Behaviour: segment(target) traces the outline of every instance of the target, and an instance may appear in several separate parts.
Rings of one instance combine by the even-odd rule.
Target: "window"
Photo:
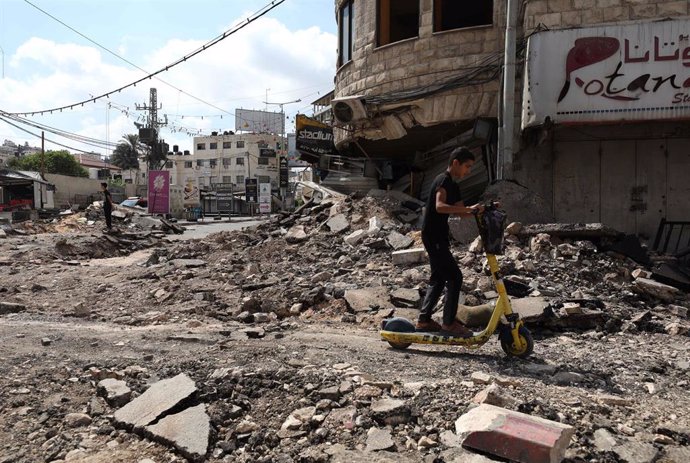
[[[209,149],[214,150],[216,150],[218,145],[217,142],[211,142],[209,148]]]
[[[191,168],[193,167],[192,163],[193,165],[192,161],[185,161],[184,163],[184,167],[187,168]]]
[[[493,22],[493,0],[477,0],[470,2],[459,2],[456,0],[434,0],[434,32],[485,25],[491,25]]]
[[[222,183],[225,184],[232,184],[232,177],[230,176],[222,176]]]
[[[197,143],[197,150],[205,150],[205,143]]]
[[[231,149],[232,147],[232,143],[230,142],[223,142],[222,147],[224,149]]]
[[[217,159],[210,159],[209,164],[211,168],[212,168],[216,167],[217,163]]]
[[[269,160],[268,158],[264,158],[260,157],[259,159],[258,157],[258,165],[263,165],[268,166],[269,164]]]
[[[196,162],[196,166],[199,167],[203,167],[204,165],[204,160],[197,160]]]
[[[354,38],[354,4],[353,0],[349,0],[344,3],[339,12],[338,18],[339,30],[339,51],[338,64],[342,65],[348,62],[352,59],[352,55]]]
[[[231,159],[229,158],[223,158],[222,160],[223,166],[227,168],[231,163]]]
[[[239,184],[243,184],[245,180],[244,176],[242,175],[237,175],[236,178],[236,183]]]
[[[240,157],[239,157],[237,158],[236,159],[236,165],[242,165],[246,164],[243,162],[245,161],[244,158]]]
[[[173,168],[173,161],[166,161],[165,166],[166,169],[170,169]]]
[[[243,141],[237,141],[236,147],[239,148],[244,148],[245,146],[245,142]]]
[[[419,0],[378,0],[377,37],[377,45],[382,46],[391,43],[418,36],[419,22]],[[459,2],[455,0],[455,3],[460,3],[464,6],[468,3],[473,3],[480,0],[473,0],[473,2]]]

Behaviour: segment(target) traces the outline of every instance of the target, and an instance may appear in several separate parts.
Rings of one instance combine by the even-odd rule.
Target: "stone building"
[[[516,154],[505,175],[542,195],[556,221],[600,222],[652,239],[661,218],[690,221],[690,194],[683,172],[690,172],[690,89],[690,20],[687,0],[532,0],[519,3],[515,138]],[[333,105],[336,145],[343,153],[369,161],[364,176],[380,176],[383,163],[392,162],[394,186],[425,198],[432,178],[444,168],[449,150],[461,143],[473,147],[480,161],[462,187],[467,198],[479,194],[496,173],[496,128],[499,120],[506,0],[479,0],[471,2],[444,0],[335,0],[339,30],[339,48]],[[598,62],[585,60],[598,52]]]

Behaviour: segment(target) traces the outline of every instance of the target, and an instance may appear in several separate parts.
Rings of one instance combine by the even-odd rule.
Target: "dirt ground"
[[[196,400],[207,404],[213,430],[207,461],[339,461],[338,452],[355,451],[365,461],[415,461],[434,462],[453,461],[441,437],[469,407],[474,396],[487,386],[471,376],[483,371],[500,384],[506,407],[574,426],[576,432],[566,455],[567,462],[677,461],[668,455],[686,455],[690,441],[690,408],[687,404],[690,375],[690,338],[649,331],[632,332],[596,330],[534,332],[536,347],[529,361],[505,357],[496,337],[478,350],[439,346],[413,346],[404,351],[391,349],[379,336],[373,324],[359,324],[341,316],[337,297],[320,314],[313,310],[249,324],[223,313],[226,307],[243,303],[232,273],[233,253],[246,242],[238,234],[233,245],[213,258],[218,267],[201,282],[194,278],[195,268],[172,271],[150,266],[153,258],[165,251],[173,257],[196,258],[205,241],[179,243],[157,242],[151,248],[132,251],[104,247],[96,259],[72,250],[77,248],[100,249],[101,235],[78,233],[68,236],[46,234],[0,240],[0,301],[23,304],[24,310],[0,315],[0,462],[159,462],[186,461],[173,448],[112,426],[113,409],[96,397],[96,382],[110,374],[124,379],[137,394],[158,380],[185,372],[199,387]],[[324,423],[295,438],[278,438],[278,431],[293,410],[319,403],[318,391],[360,377],[374,378],[375,387],[356,383],[328,406]],[[408,422],[385,427],[368,411],[372,401],[383,396],[404,400],[412,411]],[[386,452],[365,452],[369,428],[378,426],[389,430],[395,445]],[[626,449],[614,451],[597,440],[595,431],[603,429],[634,454],[654,454],[646,460],[625,459]],[[358,417],[345,427],[329,421],[328,415],[352,407]],[[65,420],[70,413],[86,413],[91,422],[75,426]],[[233,372],[222,380],[212,379],[213,372],[224,367]],[[236,431],[245,421],[257,425],[249,434]],[[247,336],[246,327],[261,329],[263,337]],[[217,296],[205,300],[210,287]]]

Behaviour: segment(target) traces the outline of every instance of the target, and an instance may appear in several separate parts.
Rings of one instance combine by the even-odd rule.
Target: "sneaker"
[[[428,321],[424,321],[418,320],[416,326],[416,331],[427,332],[436,332],[441,331],[441,325],[433,320]]]
[[[448,325],[442,325],[441,330],[442,334],[446,335],[450,335],[456,337],[470,337],[474,335],[473,331],[469,329],[461,323],[456,320],[452,324]]]

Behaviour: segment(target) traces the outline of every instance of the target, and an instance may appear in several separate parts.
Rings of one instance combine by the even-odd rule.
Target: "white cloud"
[[[267,88],[269,101],[285,103],[302,97],[303,103],[284,106],[288,115],[307,104],[332,87],[335,64],[336,37],[315,27],[292,31],[276,19],[264,17],[170,71],[161,74],[160,78],[193,95],[233,114],[236,107],[263,109]],[[12,54],[10,61],[14,75],[24,75],[21,80],[6,78],[0,81],[0,109],[13,112],[42,110],[77,102],[119,87],[143,76],[142,72],[100,51],[97,47],[55,42],[33,36]],[[159,115],[169,114],[172,123],[206,131],[234,129],[234,118],[213,107],[204,104],[152,78],[105,100],[58,114],[37,116],[31,119],[56,127],[103,140],[117,141],[122,134],[134,132],[134,105],[148,103],[149,87],[158,88],[158,101],[164,105]],[[201,41],[174,38],[149,53],[139,65],[150,72],[161,68],[202,45]],[[28,141],[33,145],[41,143],[0,122],[0,139],[11,138],[18,142]],[[192,149],[192,139],[186,135],[163,130],[162,134],[170,145],[177,144],[182,149]],[[128,112],[129,118],[116,109],[109,110],[109,121],[106,125],[106,105],[108,101]],[[90,150],[94,148],[68,140],[60,140],[66,144]],[[121,44],[117,50],[123,52],[135,45],[127,41]],[[279,106],[269,106],[269,110],[278,112]],[[208,116],[224,114],[223,119]],[[188,115],[185,119],[177,118],[178,114]],[[203,115],[204,119],[189,117]]]

